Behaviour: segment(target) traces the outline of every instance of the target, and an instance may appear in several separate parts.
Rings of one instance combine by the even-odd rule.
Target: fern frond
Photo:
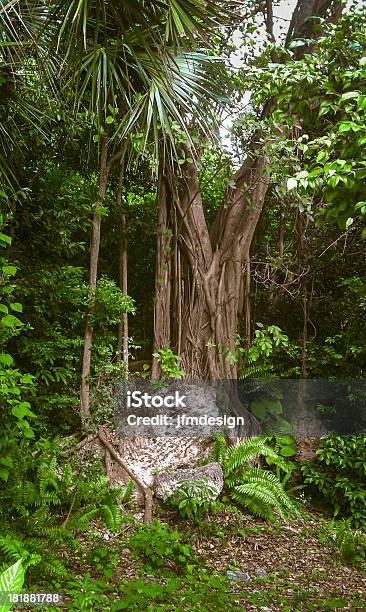
[[[214,443],[211,452],[210,456],[210,460],[214,461],[219,462],[223,459],[227,450],[227,442],[225,436],[222,434],[216,434],[214,439]]]
[[[234,489],[231,493],[232,498],[238,503],[244,507],[253,515],[259,518],[273,522],[275,521],[275,515],[272,509],[268,505],[264,504],[260,501],[258,499],[249,497],[235,490]]]
[[[257,385],[257,381],[266,380],[275,380],[276,376],[270,368],[269,370],[267,365],[255,364],[257,365],[246,365],[246,366],[239,379],[256,379],[253,381]]]
[[[282,460],[276,450],[269,446],[266,437],[253,437],[242,441],[239,445],[227,448],[221,456],[220,462],[223,468],[225,485],[231,497],[237,502],[245,507],[253,514],[264,519],[274,521],[276,514],[280,516],[282,520],[287,521],[290,516],[299,516],[300,512],[295,504],[286,493],[280,480],[274,473],[269,470],[254,466],[249,462],[255,458],[267,457],[272,459],[274,463]]]
[[[270,457],[276,459],[278,455],[266,442],[266,438],[253,437],[245,440],[236,446],[230,447],[227,449],[222,465],[224,473],[228,478],[230,476],[235,472],[242,467],[252,459],[261,455],[262,456]]]
[[[106,526],[111,532],[117,531],[120,529],[122,521],[122,512],[117,504],[112,504],[110,505],[103,505],[101,509],[103,518]]]
[[[42,564],[45,572],[53,576],[62,578],[68,576],[69,574],[64,564],[60,560],[59,558],[49,555],[42,558]]]
[[[22,540],[14,534],[7,534],[6,536],[0,535],[0,550],[6,559],[12,561],[16,561],[20,558],[28,555],[28,551],[25,547],[23,540]]]
[[[280,481],[275,475],[269,471],[253,467],[245,471],[240,478],[240,482],[232,483],[230,487],[233,496],[237,501],[239,497],[244,506],[248,507],[248,500],[254,501],[262,510],[258,516],[262,516],[262,518],[273,510],[278,513],[283,520],[287,521],[289,516],[298,516],[299,512],[295,504],[293,503],[284,490]]]
[[[128,483],[122,497],[122,503],[127,504],[128,504],[131,498],[132,494],[134,490],[134,481],[131,479],[129,479]]]
[[[88,511],[83,511],[83,513],[73,517],[69,522],[69,527],[72,528],[79,529],[83,530],[89,527],[90,522],[99,512],[100,508],[94,508]]]

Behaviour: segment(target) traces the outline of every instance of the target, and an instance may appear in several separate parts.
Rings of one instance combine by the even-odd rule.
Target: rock
[[[249,582],[252,580],[251,579],[250,575],[246,572],[236,571],[232,571],[228,570],[226,574],[229,579],[238,582]]]
[[[166,471],[155,476],[153,487],[155,494],[158,498],[165,499],[169,498],[181,485],[182,481],[194,481],[202,483],[203,486],[207,485],[216,491],[208,491],[207,497],[211,499],[216,499],[222,491],[223,485],[223,473],[221,467],[218,463],[212,462],[204,466],[195,468],[179,469],[170,472]]]
[[[248,575],[251,575],[253,579],[260,578],[267,578],[267,575],[266,570],[260,567],[255,564],[251,563],[252,564],[246,564],[241,567],[244,571],[244,573],[248,573]]]

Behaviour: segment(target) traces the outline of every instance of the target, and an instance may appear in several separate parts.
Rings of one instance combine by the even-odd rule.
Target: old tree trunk
[[[180,357],[182,367],[189,379],[236,378],[235,345],[239,317],[243,312],[252,240],[264,204],[270,181],[270,156],[268,152],[269,137],[257,134],[252,139],[251,148],[243,164],[233,177],[225,194],[223,203],[211,228],[207,225],[195,164],[186,162],[182,169],[183,178],[178,180],[161,167],[157,199],[158,205],[158,235],[156,277],[154,348],[172,347]],[[316,16],[336,20],[341,9],[341,2],[329,0],[298,0],[290,24],[286,43],[302,36],[315,36]],[[268,33],[273,37],[272,3],[267,1],[266,24]],[[153,362],[153,377],[159,376],[159,363]],[[268,116],[274,104],[270,102],[265,105],[264,114]],[[302,49],[297,51],[296,58],[301,59]]]
[[[269,147],[276,137],[255,133],[244,162],[232,178],[214,222],[209,226],[203,204],[195,164],[186,162],[179,178],[161,162],[160,166],[157,195],[158,213],[158,226],[154,315],[154,350],[170,347],[181,357],[180,365],[189,380],[205,380],[219,378],[234,379],[238,376],[236,362],[232,357],[236,352],[235,344],[239,318],[244,311],[248,320],[248,277],[250,273],[250,251],[254,234],[263,208],[270,183],[271,162]],[[150,483],[155,466],[163,467],[195,464],[199,456],[205,452],[205,441],[201,438],[156,438],[124,439],[120,441],[120,454],[128,459],[142,479]],[[333,18],[341,6],[340,2],[329,0],[298,0],[290,25],[287,42],[295,37],[308,36],[317,20],[307,18],[314,16]],[[234,382],[228,385],[233,412],[243,412]],[[247,413],[246,423],[240,435],[250,435],[258,431],[251,415]],[[273,37],[272,1],[266,2],[267,32]],[[152,369],[153,379],[161,376],[160,363],[155,359]],[[272,101],[265,105],[265,114],[271,113]],[[187,150],[186,159],[192,157]]]
[[[181,185],[175,187],[169,177],[160,176],[158,193],[159,209],[159,232],[155,310],[155,347],[173,346],[181,358],[181,364],[188,377],[194,379],[223,378],[236,378],[236,365],[228,354],[234,354],[236,337],[238,314],[242,310],[244,274],[253,235],[262,209],[269,183],[268,158],[265,154],[260,156],[249,158],[235,176],[235,187],[227,190],[225,201],[210,232],[206,221],[195,168],[192,163],[186,163],[183,169],[185,178]]]

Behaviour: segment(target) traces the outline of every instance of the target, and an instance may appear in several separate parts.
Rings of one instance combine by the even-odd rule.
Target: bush
[[[178,510],[181,517],[190,519],[194,522],[198,522],[202,517],[210,511],[215,512],[217,509],[218,503],[215,498],[217,494],[217,488],[209,484],[207,480],[204,482],[197,480],[181,480],[173,493],[167,500],[168,503]]]
[[[179,532],[170,530],[167,526],[156,520],[151,524],[140,524],[135,531],[129,538],[128,545],[134,554],[143,560],[146,567],[156,569],[173,564],[176,569],[186,568],[193,559],[192,551],[190,545],[181,543],[181,538]]]
[[[366,489],[365,485],[366,473],[366,436],[351,436],[349,437],[328,437],[323,439],[314,460],[303,465],[302,472],[305,484],[310,492],[321,497],[326,503],[331,505],[335,517],[340,516],[349,517],[350,523],[355,527],[366,527],[365,509],[366,505]]]

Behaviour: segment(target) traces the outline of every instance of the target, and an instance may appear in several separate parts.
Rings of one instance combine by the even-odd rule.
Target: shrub
[[[173,493],[166,501],[177,509],[182,518],[187,518],[196,522],[205,514],[210,510],[214,512],[217,508],[217,503],[215,499],[217,492],[217,488],[207,482],[203,482],[198,480],[181,480]]]
[[[321,497],[326,503],[331,505],[335,517],[340,516],[349,517],[351,524],[356,527],[366,527],[365,509],[366,505],[366,489],[365,485],[366,473],[366,436],[351,436],[349,437],[327,437],[323,439],[313,461],[306,463],[302,466],[302,472],[305,484],[310,492]]]
[[[181,538],[179,532],[170,530],[167,526],[156,520],[151,524],[140,524],[135,531],[129,538],[128,545],[135,555],[143,560],[145,565],[149,568],[159,568],[173,564],[176,569],[185,568],[193,559],[192,551],[190,546],[181,542]]]

